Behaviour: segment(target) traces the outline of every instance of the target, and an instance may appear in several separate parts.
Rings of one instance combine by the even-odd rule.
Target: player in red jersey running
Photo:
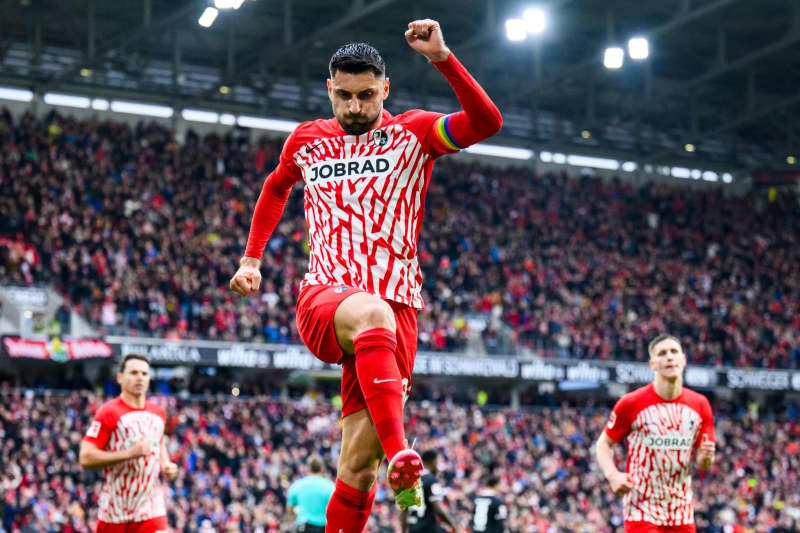
[[[683,386],[682,377],[686,364],[686,358],[678,339],[670,335],[659,335],[649,343],[649,363],[655,374],[654,382],[624,395],[616,404],[606,426],[596,445],[597,462],[615,493],[624,496],[625,533],[695,533],[691,471],[692,454],[695,450],[698,468],[707,469],[713,464],[715,452],[715,439],[711,406],[706,397]],[[615,465],[612,447],[627,437],[627,466],[623,473]]]
[[[246,251],[229,286],[243,296],[260,289],[259,267],[264,247],[282,214],[288,195],[296,181],[305,181],[304,204],[309,233],[310,264],[301,286],[297,304],[298,331],[311,352],[324,362],[342,364],[342,441],[335,492],[327,509],[327,530],[336,533],[362,532],[375,496],[377,470],[384,455],[389,458],[388,480],[401,509],[420,503],[421,458],[408,447],[403,428],[403,406],[409,390],[417,343],[417,309],[421,309],[421,273],[417,258],[417,243],[434,159],[495,135],[502,125],[501,115],[487,95],[446,46],[438,22],[429,19],[410,22],[405,36],[410,47],[423,55],[446,77],[464,110],[449,115],[417,110],[394,116],[382,108],[390,90],[383,60],[376,49],[363,43],[344,45],[331,57],[327,87],[335,118],[301,123],[285,142],[278,167],[267,177],[255,208]]]
[[[122,389],[120,396],[103,404],[98,410],[81,443],[79,459],[81,467],[88,469],[104,468],[104,482],[99,499],[99,518],[96,533],[155,533],[168,531],[164,495],[159,479],[160,472],[173,479],[177,473],[177,465],[169,460],[164,439],[166,416],[164,408],[145,398],[150,380],[148,359],[144,355],[128,354],[123,360],[116,378]]]

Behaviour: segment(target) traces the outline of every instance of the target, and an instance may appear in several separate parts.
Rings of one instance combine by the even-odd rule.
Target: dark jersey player
[[[501,496],[498,489],[499,483],[499,478],[495,476],[490,476],[488,480],[485,488],[472,497],[474,507],[473,514],[473,518],[471,526],[474,533],[508,533],[507,520],[507,507],[504,500]]]
[[[243,296],[260,288],[259,264],[266,244],[281,216],[289,193],[296,183],[303,180],[305,216],[309,231],[309,269],[300,286],[296,312],[298,332],[310,351],[322,361],[342,365],[342,440],[335,491],[328,506],[326,532],[355,533],[363,531],[375,498],[377,470],[384,456],[389,457],[388,482],[401,509],[421,504],[421,457],[407,445],[403,423],[403,406],[409,390],[417,345],[417,310],[421,308],[421,273],[417,258],[417,243],[434,159],[495,135],[503,123],[499,112],[487,95],[446,46],[438,22],[429,19],[410,22],[405,36],[410,47],[426,57],[450,84],[464,110],[447,115],[415,109],[395,117],[382,108],[390,90],[384,62],[376,49],[363,43],[344,45],[331,57],[327,87],[335,118],[301,123],[285,142],[278,167],[267,177],[254,211],[246,251],[229,286]]]
[[[437,461],[439,456],[435,450],[428,450],[422,454],[422,459],[425,469],[422,476],[423,497],[421,505],[411,507],[401,512],[401,532],[406,533],[443,533],[447,531],[458,531],[455,523],[441,504],[443,497],[443,489],[437,478],[438,470]],[[445,529],[438,525],[440,521],[445,523],[449,529]]]

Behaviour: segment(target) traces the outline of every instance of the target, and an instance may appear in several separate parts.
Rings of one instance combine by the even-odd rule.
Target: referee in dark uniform
[[[448,526],[451,531],[458,531],[452,519],[440,503],[443,497],[443,489],[436,476],[438,474],[437,465],[438,453],[434,450],[429,450],[420,455],[423,461],[424,469],[421,480],[424,494],[421,506],[413,506],[401,512],[401,532],[406,533],[442,533],[446,531],[437,521],[437,517]]]

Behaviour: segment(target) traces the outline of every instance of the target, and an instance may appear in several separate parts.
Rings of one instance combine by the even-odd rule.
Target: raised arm
[[[481,141],[497,133],[502,128],[502,117],[498,109],[483,89],[449,49],[444,42],[442,31],[439,22],[429,19],[410,22],[405,36],[411,48],[423,55],[441,72],[453,89],[462,107],[462,111],[443,117],[437,127],[446,134],[454,149],[459,149]]]

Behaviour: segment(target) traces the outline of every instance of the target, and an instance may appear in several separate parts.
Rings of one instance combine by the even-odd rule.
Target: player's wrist
[[[241,266],[248,266],[257,268],[260,267],[261,260],[258,258],[248,256],[244,256],[240,259],[239,264]]]
[[[426,56],[429,61],[433,63],[437,63],[446,61],[451,55],[451,51],[447,47],[443,50]]]

